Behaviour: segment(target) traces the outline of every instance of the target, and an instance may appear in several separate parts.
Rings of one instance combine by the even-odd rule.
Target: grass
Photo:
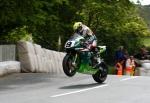
[[[108,69],[108,74],[115,74],[115,66],[110,66],[109,64]]]

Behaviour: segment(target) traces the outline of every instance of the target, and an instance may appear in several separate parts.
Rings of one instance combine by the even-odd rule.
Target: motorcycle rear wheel
[[[69,77],[71,77],[75,75],[76,74],[76,70],[74,66],[72,64],[73,60],[73,56],[67,54],[64,58],[63,61],[63,65],[62,63],[63,67],[63,70],[65,74]]]

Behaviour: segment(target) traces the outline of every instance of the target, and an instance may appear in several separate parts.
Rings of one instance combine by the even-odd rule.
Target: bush
[[[28,29],[27,26],[22,26],[24,27],[19,27],[14,29],[9,32],[7,36],[3,37],[5,38],[6,41],[7,39],[7,42],[11,42],[15,43],[21,40],[28,41],[32,41],[32,35],[26,30]]]

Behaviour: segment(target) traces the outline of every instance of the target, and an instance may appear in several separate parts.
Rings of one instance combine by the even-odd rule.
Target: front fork
[[[98,68],[99,66],[103,61],[103,58],[102,60],[99,52],[97,52],[94,56],[94,57],[96,61],[96,65],[93,66],[93,68]]]
[[[75,68],[76,66],[76,62],[78,55],[76,52],[75,57],[73,60],[72,64]]]

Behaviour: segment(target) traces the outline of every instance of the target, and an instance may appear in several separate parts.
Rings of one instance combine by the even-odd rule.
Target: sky
[[[150,0],[140,0],[141,4],[144,5],[149,5],[150,4]],[[136,0],[129,0],[132,1],[135,3],[138,1]]]

